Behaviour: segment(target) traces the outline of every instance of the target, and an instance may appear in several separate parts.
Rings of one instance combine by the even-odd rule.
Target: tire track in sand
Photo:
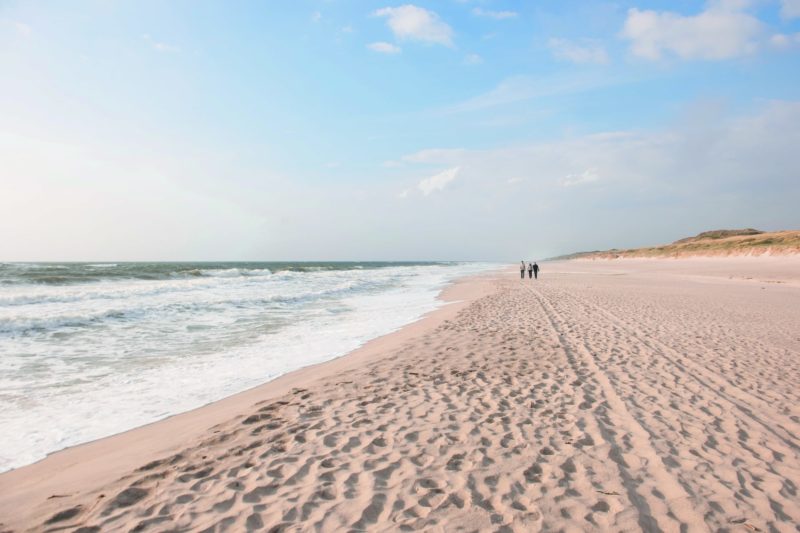
[[[548,319],[550,325],[558,337],[572,367],[583,366],[589,369],[589,375],[599,386],[605,399],[596,409],[594,413],[603,437],[611,447],[609,458],[616,463],[628,497],[639,513],[638,524],[645,531],[685,531],[705,528],[704,519],[694,508],[694,498],[664,466],[660,456],[650,442],[650,434],[629,411],[606,375],[597,365],[590,351],[581,343],[574,343],[567,334],[564,326],[567,322],[541,293],[530,287],[526,287],[538,302]],[[691,502],[691,506],[679,504]]]
[[[752,407],[746,404],[746,393],[738,397],[740,404],[729,397],[718,382],[707,375],[712,371],[681,363],[686,359],[691,360],[691,353],[680,353],[655,336],[648,321],[642,321],[635,330],[611,312],[587,303],[573,292],[546,285],[541,291],[553,308],[560,307],[569,311],[571,335],[581,337],[586,348],[639,423],[650,435],[650,441],[665,465],[693,497],[698,511],[702,512],[707,528],[726,529],[748,517],[763,527],[777,531],[792,522],[792,502],[796,496],[797,452],[780,434],[785,430],[790,440],[793,432],[782,428],[776,432],[766,421],[773,418],[774,409],[764,409],[760,400],[754,398]],[[658,321],[672,319],[666,316],[654,318]],[[731,357],[724,353],[716,357]]]
[[[632,338],[655,354],[661,356],[664,361],[674,366],[680,371],[706,389],[715,393],[749,418],[762,426],[789,447],[800,452],[800,448],[791,432],[784,427],[789,422],[789,418],[773,408],[768,403],[736,385],[723,377],[714,376],[711,370],[654,337],[644,338],[630,327],[619,317],[613,313],[599,306],[580,300],[580,304],[587,308],[592,308],[594,312],[604,315],[608,320],[624,330]],[[777,425],[783,434],[776,431],[773,425],[768,424],[744,404],[749,403],[756,405],[760,408],[770,411],[770,418],[782,420],[782,424]],[[663,352],[671,353],[674,357],[663,357]],[[573,295],[568,295],[575,300],[579,300]],[[730,389],[734,389],[735,393],[728,393]],[[702,374],[702,378],[697,375]]]

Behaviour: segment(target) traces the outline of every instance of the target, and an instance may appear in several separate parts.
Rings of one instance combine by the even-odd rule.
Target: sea
[[[0,263],[0,472],[30,464],[58,450],[128,430],[203,405],[263,383],[296,369],[342,356],[373,338],[393,332],[443,304],[436,296],[453,279],[499,268],[496,264],[481,263],[293,262],[154,263]]]

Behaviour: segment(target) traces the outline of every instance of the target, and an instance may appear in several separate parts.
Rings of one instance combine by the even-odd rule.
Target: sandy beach
[[[664,260],[574,261],[542,264],[541,280],[520,282],[516,271],[461,280],[442,294],[451,304],[340,359],[294,372],[275,381],[196,410],[118,435],[57,453],[38,463],[0,475],[0,531],[457,531],[798,531],[800,522],[800,257],[773,257]]]

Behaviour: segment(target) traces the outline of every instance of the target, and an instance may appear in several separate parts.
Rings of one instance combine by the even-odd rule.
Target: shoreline
[[[54,501],[53,495],[77,494],[71,487],[99,487],[113,481],[120,476],[151,461],[154,456],[168,456],[181,450],[190,442],[215,426],[237,416],[258,402],[278,397],[294,389],[339,372],[358,367],[367,361],[377,360],[410,337],[420,335],[432,330],[482,294],[473,282],[491,279],[503,271],[499,268],[485,273],[468,275],[453,280],[440,289],[437,299],[442,302],[439,307],[394,331],[367,341],[364,345],[336,358],[297,369],[266,382],[191,410],[172,415],[160,420],[105,437],[59,450],[33,463],[0,473],[0,527],[11,527],[20,520],[25,521],[34,510],[30,507],[37,505],[33,500]]]
[[[272,380],[292,370],[345,355],[373,339],[396,330],[443,304],[436,297],[451,280],[496,266],[476,263],[437,263],[408,265],[365,262],[357,264],[282,265],[277,263],[243,264],[220,263],[179,265],[136,264],[99,268],[33,264],[2,269],[0,284],[0,353],[4,353],[0,405],[0,473],[31,464],[59,450],[110,436],[206,405]]]
[[[800,477],[800,318],[795,311],[800,303],[800,258],[770,259],[745,268],[741,261],[668,261],[611,263],[545,262],[538,280],[520,280],[513,268],[460,279],[440,294],[447,303],[424,318],[336,360],[303,369],[246,392],[148,426],[56,454],[39,463],[0,476],[0,530],[128,531],[132,530],[431,531],[677,530],[784,531],[800,521],[800,507],[791,489]]]

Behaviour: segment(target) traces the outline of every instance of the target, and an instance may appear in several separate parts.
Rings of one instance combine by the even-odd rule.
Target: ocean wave
[[[24,317],[0,318],[0,334],[23,335],[30,333],[38,333],[69,328],[79,328],[96,325],[109,319],[119,320],[124,319],[132,319],[142,315],[143,309],[136,312],[129,310],[121,310],[114,309],[90,315],[78,314],[70,314],[52,317]]]
[[[398,263],[196,263],[66,263],[60,264],[38,263],[2,263],[0,267],[0,285],[70,285],[89,284],[107,281],[132,280],[148,280],[189,279],[197,277],[254,277],[267,276],[280,272],[311,273],[385,268],[402,265]]]
[[[244,277],[267,276],[272,275],[272,271],[268,268],[260,269],[250,269],[230,268],[228,269],[203,269],[199,270],[200,274],[204,276],[225,278]]]
[[[29,290],[16,289],[12,291],[0,292],[0,308],[31,305],[65,304],[95,301],[124,300],[147,298],[175,294],[178,298],[183,294],[212,291],[216,289],[230,291],[240,289],[250,292],[268,290],[280,291],[293,287],[301,287],[307,284],[304,278],[307,274],[301,272],[285,271],[273,274],[267,269],[252,269],[233,271],[229,269],[225,271],[199,272],[189,277],[185,275],[164,280],[120,280],[114,283],[61,287],[54,287]],[[319,285],[338,284],[354,281],[343,273],[331,279],[320,279],[308,284],[314,286]],[[368,284],[374,280],[358,278],[359,283]]]
[[[39,297],[34,301],[30,301],[31,296],[19,295],[12,301],[0,299],[0,309],[4,304],[8,309],[11,305],[36,304],[68,304],[56,309],[52,316],[43,316],[32,309],[26,314],[8,317],[0,317],[0,335],[16,336],[29,334],[54,332],[64,328],[91,328],[109,322],[129,321],[146,317],[152,320],[157,316],[167,320],[178,320],[178,316],[192,316],[200,313],[219,312],[235,308],[267,309],[272,306],[296,305],[344,295],[350,293],[364,293],[386,287],[389,283],[379,280],[362,279],[341,281],[333,286],[302,291],[292,294],[260,294],[250,291],[246,294],[227,295],[223,290],[220,299],[206,298],[201,301],[190,301],[179,298],[171,301],[153,302],[140,294],[138,298],[120,293],[116,298],[111,295],[94,295],[110,301],[119,301],[122,305],[100,312],[85,314],[78,314],[73,303],[89,304],[86,295]],[[160,293],[169,295],[174,290]],[[151,291],[150,296],[159,295]],[[206,287],[205,295],[211,287]]]
[[[64,304],[95,301],[122,300],[128,300],[136,298],[145,298],[173,293],[177,294],[208,290],[214,287],[215,280],[206,278],[188,279],[178,280],[125,280],[130,282],[125,286],[112,285],[108,286],[100,284],[89,285],[82,289],[75,287],[66,288],[62,287],[5,294],[0,293],[0,310],[4,307],[46,304]]]

